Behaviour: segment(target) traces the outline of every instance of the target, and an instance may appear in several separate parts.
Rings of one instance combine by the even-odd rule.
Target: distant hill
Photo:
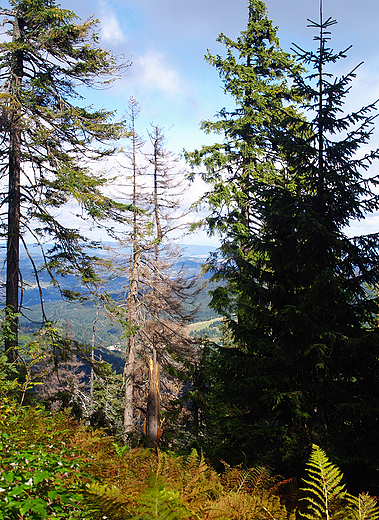
[[[50,284],[48,274],[42,270],[40,274],[45,311],[48,318],[67,330],[70,335],[79,341],[90,345],[93,331],[93,321],[95,314],[95,306],[93,302],[77,303],[63,301],[58,290]],[[20,261],[25,286],[23,301],[26,307],[24,315],[20,320],[25,339],[38,330],[41,319],[40,297],[39,290],[34,279],[33,269],[26,254],[22,252]],[[184,269],[188,278],[200,276],[202,266],[208,256],[215,248],[202,245],[186,245],[181,246],[183,250],[183,256],[178,260],[173,268],[175,270]],[[118,324],[112,323],[109,319],[103,318],[98,323],[96,334],[96,342],[98,346],[106,347],[118,343],[122,335],[122,329]],[[214,288],[214,284],[207,284],[196,298],[194,306],[199,308],[195,321],[204,321],[216,318],[217,314],[208,307],[210,299],[208,292]],[[60,279],[63,287],[67,289],[80,289],[77,279],[72,276]],[[41,254],[29,245],[29,249],[36,253],[34,259],[38,267],[42,265],[43,259]],[[117,300],[120,284],[120,279],[112,287],[112,296]],[[203,286],[206,282],[205,278],[200,278],[197,283]],[[126,285],[127,281],[126,277],[122,279],[121,285]],[[0,276],[4,278],[5,274],[0,272]]]

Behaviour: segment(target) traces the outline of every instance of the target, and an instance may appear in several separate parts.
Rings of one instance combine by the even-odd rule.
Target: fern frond
[[[222,482],[225,488],[238,493],[247,491],[252,492],[258,492],[262,490],[268,490],[273,485],[274,481],[271,477],[268,469],[264,467],[258,467],[243,469],[239,466],[231,467],[226,463],[224,463],[225,470],[222,478]]]
[[[203,485],[212,481],[212,479],[214,472],[209,466],[205,460],[203,453],[199,455],[196,449],[193,449],[184,464],[185,473],[183,476],[186,481],[183,490],[187,496],[196,496],[197,494],[206,492],[207,486]]]
[[[328,458],[323,450],[314,444],[312,450],[307,466],[307,478],[302,481],[307,486],[300,489],[307,495],[299,500],[306,503],[307,512],[299,514],[303,517],[314,520],[319,518],[329,520],[334,517],[333,510],[336,503],[343,500],[346,494],[345,487],[342,483],[343,476],[339,468],[334,465]],[[341,512],[341,507],[338,511]]]
[[[113,486],[111,487],[97,483],[90,483],[87,487],[85,495],[85,505],[89,513],[97,513],[104,517],[110,518],[113,520],[123,520],[130,517],[130,512],[127,506],[130,503],[119,489]]]
[[[219,498],[217,502],[212,504],[208,512],[207,518],[214,520],[294,520],[294,514],[289,515],[286,508],[281,503],[279,498],[274,496],[268,497],[261,497],[257,495],[252,495],[245,493],[240,493],[233,491],[229,491]]]
[[[180,498],[179,492],[161,486],[155,485],[150,486],[143,494],[137,497],[125,497],[119,489],[115,487],[110,487],[96,483],[92,483],[87,488],[85,504],[88,512],[98,514],[100,518],[107,518],[113,520],[185,520],[195,517],[192,511],[189,510]]]
[[[365,493],[361,493],[358,497],[347,495],[347,499],[349,512],[349,519],[354,520],[379,520],[379,509],[376,500],[372,497]]]
[[[191,453],[189,455],[184,463],[184,466],[187,471],[192,472],[194,469],[196,473],[205,473],[209,468],[202,453],[199,455],[198,451],[196,449],[192,449]]]
[[[192,516],[190,511],[185,506],[179,496],[179,492],[157,486],[155,486],[148,489],[147,492],[140,497],[140,505],[137,509],[137,515],[130,517],[130,520],[188,520]]]
[[[295,520],[295,513],[289,513],[278,497],[273,496],[266,499],[266,500],[262,499],[259,507],[260,513],[259,519],[260,517],[263,520]]]

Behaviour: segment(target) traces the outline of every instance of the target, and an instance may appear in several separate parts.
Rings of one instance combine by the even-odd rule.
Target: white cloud
[[[108,42],[113,44],[122,43],[125,39],[119,24],[115,13],[111,9],[109,5],[105,2],[100,2],[101,8],[101,37],[104,42]]]
[[[133,61],[140,71],[139,81],[142,85],[144,87],[150,90],[159,90],[171,95],[180,93],[181,89],[181,83],[179,74],[167,63],[163,53],[151,50],[148,50],[145,55],[141,56]]]

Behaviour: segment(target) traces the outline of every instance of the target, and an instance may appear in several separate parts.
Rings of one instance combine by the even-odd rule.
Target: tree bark
[[[19,321],[18,317],[19,307],[19,253],[20,231],[20,211],[21,191],[20,187],[21,167],[21,134],[20,121],[21,117],[20,102],[20,92],[23,75],[23,50],[15,50],[12,57],[11,68],[11,77],[9,86],[11,106],[9,116],[9,129],[10,135],[9,158],[8,217],[7,242],[7,264],[6,287],[6,314],[7,330],[5,336],[5,349],[9,361],[13,362],[17,358],[18,334]],[[23,19],[15,18],[13,26],[13,42],[17,44],[22,38]]]
[[[159,389],[160,383],[159,366],[157,362],[157,355],[156,350],[153,346],[153,355],[150,361],[149,386],[149,394],[147,406],[147,416],[146,420],[147,430],[147,434],[156,447],[157,445],[161,434],[160,425],[160,393]]]
[[[129,444],[129,436],[133,428],[134,408],[135,363],[136,351],[136,341],[137,313],[140,270],[142,251],[138,239],[138,222],[137,213],[135,212],[133,218],[132,243],[132,248],[127,302],[128,318],[129,324],[131,328],[126,355],[124,371],[124,382],[125,392],[124,413],[123,436],[125,444]],[[132,151],[133,173],[133,206],[136,207],[137,203],[137,177],[138,171],[136,159],[137,149],[137,137],[135,131],[135,119],[138,114],[138,104],[132,99],[130,103],[131,113],[132,135]]]
[[[93,322],[92,328],[91,351],[91,360],[92,362],[90,376],[90,416],[93,414],[94,410],[94,370],[93,366],[95,358],[94,355],[95,346],[96,326],[98,320],[99,312],[99,306],[97,306],[95,316]]]

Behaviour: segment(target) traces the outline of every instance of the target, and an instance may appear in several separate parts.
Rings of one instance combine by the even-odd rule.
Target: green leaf
[[[48,490],[48,497],[50,500],[54,500],[59,497],[59,493],[58,492],[54,490],[50,490],[49,492]]]
[[[48,471],[44,471],[40,473],[33,476],[33,481],[35,485],[39,483],[44,480],[49,480],[50,476],[51,476],[49,472]]]
[[[15,477],[13,472],[4,472],[2,475],[6,481],[10,484],[12,484],[14,480]]]
[[[36,504],[38,505],[34,505],[31,509],[33,511],[40,514],[42,519],[46,518],[47,514],[46,508],[41,504]]]
[[[64,504],[71,504],[73,503],[73,499],[74,497],[77,498],[78,496],[76,493],[73,497],[71,494],[71,496],[63,494],[61,494],[59,495],[60,501]]]
[[[17,487],[13,488],[9,494],[11,496],[17,496],[21,495],[24,491],[23,487],[19,486],[15,486]]]
[[[32,508],[33,504],[31,503],[33,502],[27,501],[20,507],[20,514],[23,515]]]

